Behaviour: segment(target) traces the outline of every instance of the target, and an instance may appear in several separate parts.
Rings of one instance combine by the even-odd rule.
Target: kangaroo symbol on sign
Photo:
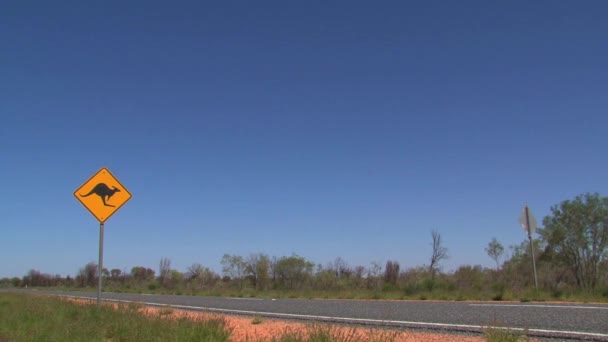
[[[106,201],[110,201],[109,200],[116,192],[120,192],[120,189],[114,187],[113,186],[111,190],[105,183],[98,183],[90,192],[84,195],[80,194],[78,194],[82,197],[86,197],[91,195],[94,194],[98,195],[101,199],[105,207],[106,206],[111,207],[116,207],[113,205],[107,204]]]

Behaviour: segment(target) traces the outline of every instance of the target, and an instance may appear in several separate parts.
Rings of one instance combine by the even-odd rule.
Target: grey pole
[[[100,221],[100,229],[99,248],[99,252],[98,273],[98,279],[97,300],[97,306],[99,307],[101,303],[101,298],[102,280],[103,258],[103,247],[104,227],[104,223]]]
[[[535,289],[538,290],[538,284],[536,268],[535,261],[535,256],[534,251],[531,234],[530,228],[529,211],[528,206],[525,207],[526,215],[526,219],[528,234],[531,252],[533,268],[535,284]]]

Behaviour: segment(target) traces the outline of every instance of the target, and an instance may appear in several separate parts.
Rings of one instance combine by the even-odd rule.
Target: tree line
[[[228,291],[238,292],[297,291],[330,291],[335,293],[352,291],[367,294],[371,297],[385,293],[400,293],[402,297],[426,296],[435,293],[446,295],[500,299],[507,293],[520,293],[530,290],[534,284],[532,269],[532,255],[530,247],[534,249],[540,289],[556,298],[570,292],[600,290],[608,299],[608,198],[595,194],[583,194],[552,207],[551,212],[543,221],[543,226],[532,240],[531,247],[526,240],[520,244],[506,248],[494,237],[485,248],[487,255],[495,262],[495,267],[484,268],[479,265],[463,265],[450,272],[442,272],[441,262],[450,257],[440,233],[434,229],[430,234],[428,265],[402,269],[399,261],[373,262],[368,265],[351,265],[340,257],[324,265],[315,263],[299,254],[277,257],[261,253],[253,253],[246,256],[225,254],[221,260],[221,274],[195,262],[184,272],[172,269],[170,258],[160,258],[157,275],[154,269],[142,266],[133,267],[130,271],[115,269],[102,269],[105,290],[169,291],[175,293],[191,293],[222,294]],[[54,287],[94,287],[97,283],[97,264],[90,262],[80,269],[75,277],[45,274],[33,269],[21,278],[4,278],[0,280],[0,286],[27,287],[47,286]]]

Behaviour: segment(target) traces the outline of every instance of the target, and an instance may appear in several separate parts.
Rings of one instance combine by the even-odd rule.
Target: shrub
[[[491,342],[516,342],[520,341],[524,339],[523,335],[515,332],[510,329],[500,327],[492,326],[484,330],[484,337],[486,341]]]
[[[412,284],[409,284],[404,287],[403,292],[405,296],[411,296],[416,294],[419,290],[417,286]]]
[[[435,280],[430,278],[428,278],[423,281],[423,286],[426,290],[430,291],[434,291],[433,290],[436,284]]]
[[[553,291],[552,289],[552,297],[557,299],[562,297],[563,294],[562,290],[558,289],[554,289]]]

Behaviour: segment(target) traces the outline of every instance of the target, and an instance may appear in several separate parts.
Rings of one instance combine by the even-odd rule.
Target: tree
[[[481,265],[462,265],[454,272],[453,276],[453,280],[456,286],[459,290],[468,291],[481,291],[484,285],[483,269],[482,269]]]
[[[64,282],[65,282],[65,286],[69,287],[73,287],[74,285],[74,279],[69,275],[67,275]]]
[[[329,263],[327,267],[327,269],[332,271],[335,275],[335,277],[339,279],[344,278],[350,278],[353,272],[347,262],[340,257],[337,257],[334,261]]]
[[[390,261],[390,260],[386,262],[385,270],[385,274],[384,276],[386,283],[387,283],[395,285],[397,281],[397,279],[399,275],[400,266],[398,262],[396,261]]]
[[[155,271],[149,268],[148,268],[141,266],[136,266],[131,269],[131,275],[135,280],[140,281],[154,280]]]
[[[189,267],[186,273],[186,277],[188,281],[192,283],[195,288],[208,286],[212,286],[216,284],[220,277],[216,273],[212,271],[207,267],[203,267],[200,263],[195,263]]]
[[[274,267],[274,271],[276,272],[278,282],[288,289],[294,289],[301,288],[306,280],[311,276],[314,264],[304,258],[295,254],[289,257],[283,257],[279,259]]]
[[[352,277],[351,284],[356,288],[358,288],[364,285],[364,275],[366,271],[365,267],[361,265],[356,265],[352,270]]]
[[[178,270],[172,269],[169,275],[166,279],[168,279],[166,282],[166,286],[170,287],[168,288],[173,288],[177,286],[181,283],[182,283],[185,277],[183,273],[179,272]]]
[[[316,265],[316,269],[313,280],[313,288],[316,290],[340,290],[339,278],[336,277],[336,273],[331,267],[331,263],[329,263],[327,268],[325,268],[320,264]]]
[[[429,270],[431,274],[431,279],[434,279],[435,273],[437,271],[439,262],[448,258],[448,251],[446,247],[442,246],[441,234],[434,230],[431,232],[432,238],[432,254],[429,267]]]
[[[9,286],[11,282],[10,278],[6,277],[1,279],[0,280],[0,287],[9,287]]]
[[[270,258],[266,255],[260,254],[260,257],[258,261],[256,269],[257,271],[256,285],[257,289],[262,290],[267,290],[269,286],[270,282]]]
[[[221,260],[222,270],[223,274],[233,280],[237,282],[239,289],[242,289],[243,285],[243,278],[244,278],[247,265],[242,256],[225,254]]]
[[[382,279],[381,280],[382,274],[382,267],[380,263],[375,261],[374,261],[368,269],[367,276],[367,285],[369,289],[378,290],[380,289],[382,285],[381,283]]]
[[[246,263],[246,272],[251,279],[254,286],[259,290],[267,290],[270,280],[270,259],[267,255],[260,253],[252,254],[247,258]]]
[[[545,251],[549,253],[558,261],[569,267],[576,281],[578,287],[584,289],[594,289],[601,278],[602,273],[601,264],[608,259],[608,197],[602,197],[598,194],[587,194],[576,196],[573,201],[565,200],[560,205],[551,207],[551,214],[545,217],[543,221],[544,228],[539,229],[539,234],[547,245]]]
[[[273,283],[275,283],[277,279],[277,275],[276,264],[277,266],[278,258],[275,256],[273,256],[270,261],[270,269],[271,279]]]
[[[363,278],[366,271],[365,267],[361,265],[357,265],[359,266],[355,266],[353,270],[353,273],[356,279],[361,279]]]
[[[496,267],[498,271],[500,268],[500,259],[502,256],[504,252],[504,248],[500,242],[498,242],[496,238],[492,238],[491,242],[489,242],[487,248],[486,246],[485,250],[489,257],[496,262]]]
[[[533,268],[531,267],[532,257],[528,239],[527,238],[520,243],[508,246],[510,256],[503,261],[502,268],[503,278],[509,283],[509,287],[515,291],[523,290],[535,285],[534,279]],[[543,249],[541,246],[541,241],[538,239],[532,239],[532,244],[537,258],[539,262],[544,259],[547,259],[547,253],[538,253]],[[543,268],[542,263],[538,263],[539,270]],[[549,263],[552,261],[546,260],[543,263]]]
[[[28,273],[24,278],[23,282],[29,285],[30,286],[52,286],[53,284],[53,278],[52,276],[48,274],[42,273],[37,270],[33,269],[28,272]]]
[[[93,286],[97,283],[98,273],[97,264],[93,262],[89,262],[89,263],[79,270],[77,278],[78,285],[82,287],[89,286]]]
[[[111,278],[115,280],[118,280],[116,279],[120,278],[121,274],[122,273],[120,269],[111,269],[110,272]]]
[[[165,257],[164,257],[160,259],[159,268],[159,278],[161,285],[166,285],[167,281],[170,279],[171,273],[171,260]]]
[[[17,287],[19,287],[23,284],[22,283],[21,279],[17,277],[13,277],[11,280],[11,282],[12,286]]]

